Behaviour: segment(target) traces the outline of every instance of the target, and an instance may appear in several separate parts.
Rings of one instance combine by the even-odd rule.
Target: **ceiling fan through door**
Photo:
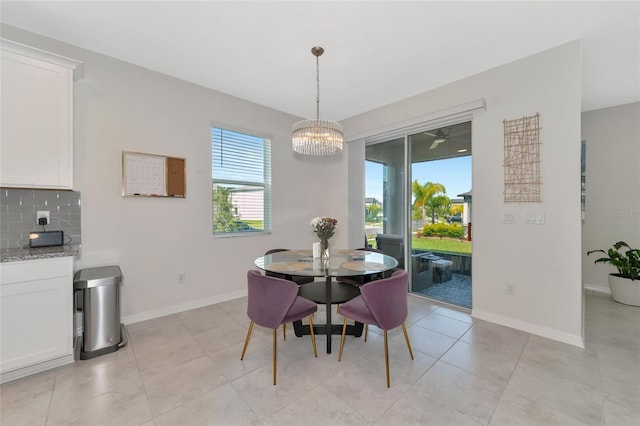
[[[429,132],[425,132],[425,134],[430,136],[434,138],[434,139],[429,149],[431,150],[436,148],[442,143],[446,142],[448,139],[447,135],[445,133],[442,129],[438,129],[433,133]]]

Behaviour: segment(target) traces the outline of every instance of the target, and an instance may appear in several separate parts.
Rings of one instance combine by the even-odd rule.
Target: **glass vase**
[[[320,257],[323,258],[329,258],[329,240],[327,239],[321,239],[320,242]]]

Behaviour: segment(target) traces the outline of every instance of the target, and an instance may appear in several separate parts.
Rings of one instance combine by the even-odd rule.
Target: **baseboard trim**
[[[583,288],[586,290],[607,294],[611,294],[609,287],[605,287],[588,284],[583,284]]]
[[[15,380],[61,366],[73,363],[74,359],[73,354],[69,354],[62,357],[47,361],[5,372],[0,375],[0,383],[4,383]]]
[[[584,348],[584,340],[582,336],[564,332],[554,329],[527,322],[496,314],[484,311],[473,309],[471,316],[476,319],[484,320],[490,322],[505,326],[532,334],[547,338],[565,343],[582,348]]]
[[[186,311],[239,298],[247,295],[247,289],[232,292],[212,297],[195,300],[179,304],[165,307],[140,313],[122,317],[121,322],[127,325],[169,315]]]

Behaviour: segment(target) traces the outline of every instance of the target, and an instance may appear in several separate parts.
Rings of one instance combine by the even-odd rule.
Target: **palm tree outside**
[[[431,223],[435,223],[436,214],[441,214],[445,213],[449,206],[450,202],[450,198],[446,194],[446,190],[445,186],[439,183],[428,182],[422,185],[415,179],[412,184],[412,189],[415,201],[413,205],[414,213],[414,217],[418,217],[423,220],[423,225],[426,224],[427,212],[430,212]]]

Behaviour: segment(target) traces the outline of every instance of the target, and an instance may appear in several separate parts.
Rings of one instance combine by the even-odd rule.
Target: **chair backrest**
[[[278,252],[287,251],[290,249],[275,248],[277,249],[271,249],[265,252],[265,255],[267,255]]]
[[[269,328],[274,329],[278,328],[297,296],[298,286],[294,282],[275,277],[266,276],[255,270],[251,270],[247,272],[248,290],[248,301],[247,314],[249,318],[259,325]]]
[[[382,250],[370,247],[362,247],[364,248],[359,248],[355,250],[362,251],[367,251],[372,252],[379,253],[383,254]]]
[[[377,234],[376,239],[377,248],[387,255],[394,257],[398,262],[398,268],[404,268],[404,239],[402,235],[382,234]]]
[[[408,312],[407,298],[408,296],[408,272],[403,270],[398,270],[387,278],[372,281],[360,287],[362,299],[363,299],[377,323],[376,325],[385,330],[389,330],[399,326],[406,320]]]

